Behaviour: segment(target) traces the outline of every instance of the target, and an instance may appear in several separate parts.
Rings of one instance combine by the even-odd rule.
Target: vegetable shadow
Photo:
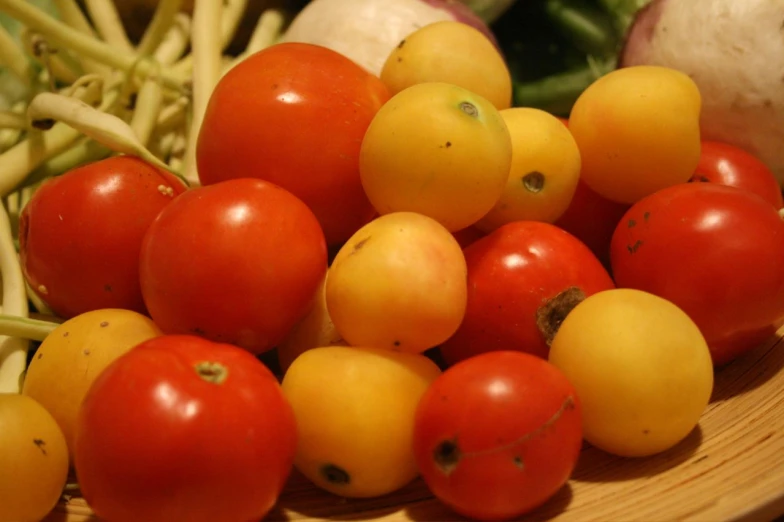
[[[751,391],[763,385],[779,374],[784,367],[784,339],[780,332],[761,345],[724,366],[716,369],[711,404],[722,402]]]
[[[418,478],[402,488],[387,495],[371,498],[344,498],[322,490],[314,485],[298,471],[294,470],[274,509],[265,517],[264,521],[286,521],[305,517],[323,520],[353,521],[375,519],[401,511],[411,504],[434,499],[422,480]]]
[[[415,522],[432,522],[436,520],[440,522],[472,522],[472,519],[460,515],[452,511],[435,498],[430,500],[412,504],[406,506],[404,512],[405,518]],[[552,519],[565,511],[573,500],[573,492],[571,487],[568,483],[563,486],[550,498],[544,504],[522,516],[510,520],[521,522],[542,522]]]
[[[611,454],[589,445],[585,443],[576,467],[572,475],[572,479],[585,482],[616,482],[654,476],[681,465],[690,460],[698,450],[704,437],[698,424],[683,440],[668,450],[648,457],[622,457]]]

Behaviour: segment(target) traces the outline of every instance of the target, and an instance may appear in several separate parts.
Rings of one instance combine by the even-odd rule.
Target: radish
[[[661,65],[684,71],[697,83],[702,95],[701,131],[704,139],[723,141],[740,147],[757,156],[773,170],[780,184],[784,185],[784,0],[653,0],[647,7],[639,11],[629,33],[619,61],[621,66],[648,64]]]
[[[294,18],[281,39],[285,42],[300,42],[321,45],[343,54],[374,74],[379,75],[389,54],[406,36],[427,24],[444,20],[460,21],[479,29],[495,43],[495,38],[485,22],[466,5],[455,0],[312,0]]]

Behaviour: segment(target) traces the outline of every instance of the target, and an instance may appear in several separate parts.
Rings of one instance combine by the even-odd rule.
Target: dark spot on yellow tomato
[[[327,482],[334,485],[348,485],[351,481],[350,475],[344,469],[333,464],[325,464],[320,469],[320,473]]]
[[[44,440],[40,439],[33,439],[33,442],[39,449],[43,454],[43,455],[47,455],[47,453],[45,447],[46,443]]]
[[[532,193],[538,193],[544,188],[545,182],[545,176],[541,172],[537,171],[532,171],[521,178],[524,188],[528,191]]]
[[[107,321],[103,321],[100,323],[100,327],[107,327],[109,324],[109,322]]]

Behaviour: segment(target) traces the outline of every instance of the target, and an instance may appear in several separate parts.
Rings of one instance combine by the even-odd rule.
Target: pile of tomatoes
[[[14,500],[0,504],[0,520],[38,520],[53,508],[71,468],[86,500],[99,517],[114,521],[258,520],[270,512],[294,468],[326,491],[349,498],[388,495],[421,475],[434,495],[459,514],[484,520],[520,516],[547,501],[569,480],[584,441],[613,454],[638,458],[672,448],[696,426],[712,395],[714,370],[761,343],[784,322],[784,229],[780,185],[759,160],[728,145],[700,140],[700,94],[687,75],[659,67],[622,68],[598,80],[580,97],[568,122],[536,109],[510,107],[511,80],[499,52],[483,35],[463,24],[444,22],[420,28],[394,50],[378,78],[334,51],[306,44],[279,43],[246,59],[224,76],[213,93],[198,137],[197,160],[201,187],[186,187],[178,178],[130,156],[117,156],[83,166],[45,182],[24,209],[20,223],[20,258],[30,288],[64,321],[47,336],[31,359],[21,395],[0,397],[0,426],[0,446],[15,453]]]

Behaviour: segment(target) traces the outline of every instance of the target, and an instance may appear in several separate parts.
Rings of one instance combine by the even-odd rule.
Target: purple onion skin
[[[650,3],[638,11],[627,35],[626,40],[619,56],[619,67],[639,65],[639,64],[646,63],[648,51],[656,28],[663,13],[667,7],[668,0],[652,0]]]
[[[500,51],[500,47],[495,36],[484,21],[475,14],[468,6],[457,0],[420,0],[424,3],[431,6],[448,12],[457,21],[473,27],[483,33],[496,47]]]

